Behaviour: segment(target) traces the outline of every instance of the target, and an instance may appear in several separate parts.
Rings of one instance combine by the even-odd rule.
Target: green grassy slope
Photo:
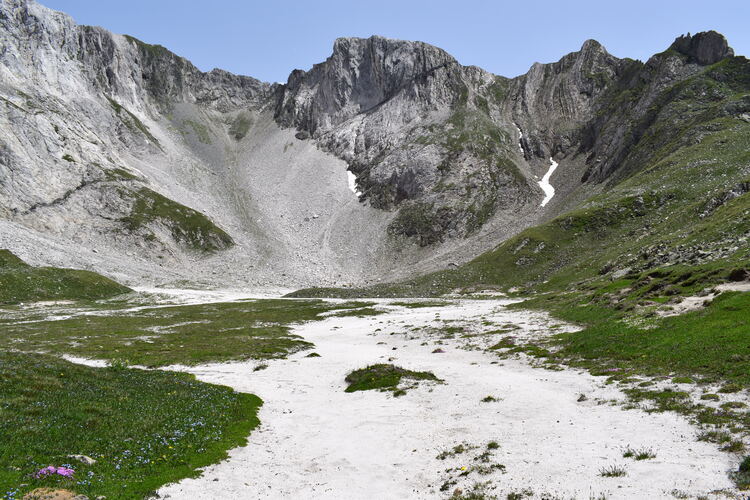
[[[33,267],[28,265],[7,250],[0,250],[0,304],[13,304],[23,302],[66,299],[77,300],[94,300],[110,297],[131,291],[130,289],[98,274],[88,271],[47,267]]]
[[[129,194],[133,200],[133,205],[130,214],[122,219],[126,230],[132,232],[140,230],[146,231],[146,239],[154,238],[148,229],[149,224],[158,223],[165,225],[169,230],[174,240],[190,249],[205,253],[209,253],[226,249],[234,245],[233,239],[223,230],[217,226],[205,215],[166,197],[147,188],[142,188]]]
[[[54,487],[65,488],[94,498],[104,496],[109,499],[143,499],[163,484],[196,475],[197,468],[223,460],[228,449],[245,444],[248,433],[259,424],[256,413],[262,402],[255,396],[236,393],[228,388],[198,382],[188,374],[120,368],[93,368],[72,364],[49,356],[0,352],[0,497],[5,498],[21,498],[24,493],[38,487]],[[72,480],[58,476],[35,479],[32,474],[48,465],[72,467],[75,471]],[[85,455],[97,461],[91,465],[86,465],[68,455]]]

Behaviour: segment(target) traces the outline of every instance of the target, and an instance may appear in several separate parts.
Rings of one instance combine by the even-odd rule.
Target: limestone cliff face
[[[379,248],[362,257],[361,268],[395,267],[437,257],[474,240],[460,258],[466,259],[536,221],[556,215],[568,195],[631,175],[655,148],[643,146],[658,136],[659,111],[670,104],[676,86],[687,85],[694,74],[727,61],[737,61],[723,36],[713,31],[680,38],[666,51],[644,62],[615,58],[594,40],[553,64],[533,64],[528,73],[512,80],[461,64],[445,51],[427,44],[378,37],[337,39],[330,57],[308,71],[294,70],[285,85],[271,84],[216,69],[205,73],[163,47],[94,27],[76,25],[70,17],[28,0],[0,0],[0,211],[0,219],[44,235],[74,239],[78,244],[111,248],[116,253],[136,253],[147,259],[179,265],[188,254],[197,259],[240,242],[241,254],[271,261],[282,239],[286,255],[307,255],[295,245],[325,243],[319,262],[353,253],[343,242],[370,240]],[[286,169],[302,172],[310,157],[330,165],[342,161],[357,178],[356,214],[373,223],[365,239],[354,234],[333,238],[334,229],[319,227],[307,237],[296,225],[275,218],[282,210],[263,200],[262,175]],[[355,196],[341,192],[311,209],[311,186],[293,186],[294,218],[341,226],[339,208]],[[555,202],[543,209],[539,206],[544,194],[538,185],[552,157],[561,163],[551,180],[557,190]],[[349,231],[365,231],[365,221]]]
[[[362,198],[376,207],[400,212],[391,229],[392,234],[416,237],[420,244],[431,244],[446,238],[471,235],[492,218],[523,220],[536,210],[543,195],[536,182],[545,173],[550,157],[575,157],[602,106],[602,100],[621,79],[631,76],[633,61],[614,58],[597,41],[587,40],[579,51],[567,55],[554,64],[534,64],[528,73],[512,80],[487,73],[479,68],[462,66],[445,52],[425,44],[374,37],[367,39],[337,39],[331,57],[307,72],[294,71],[286,85],[277,88],[276,119],[283,125],[298,128],[300,137],[311,137],[320,147],[344,159],[356,175]],[[674,73],[672,80],[677,80],[683,75]],[[558,175],[575,175],[562,170]]]
[[[419,42],[407,42],[374,36],[367,39],[348,38],[336,40],[331,58],[306,72],[294,71],[285,86],[279,88],[276,118],[282,125],[298,127],[303,137],[309,136],[323,148],[345,160],[356,175],[362,199],[381,209],[399,208],[401,214],[391,227],[391,234],[413,237],[422,245],[435,243],[451,236],[463,236],[479,229],[501,205],[510,211],[524,210],[535,188],[514,158],[516,146],[508,131],[509,124],[498,124],[502,119],[495,96],[491,104],[484,95],[503,85],[501,79],[478,68],[462,66],[444,50]]]
[[[189,269],[189,262],[226,250],[235,244],[222,210],[208,197],[199,198],[181,186],[205,184],[199,179],[186,180],[177,168],[195,154],[190,144],[196,134],[189,126],[202,127],[200,112],[231,123],[239,110],[260,110],[272,94],[270,84],[216,70],[206,73],[165,49],[95,27],[79,26],[68,16],[26,0],[0,0],[0,221],[9,223],[3,226],[0,245],[23,251],[35,262],[88,268],[109,254],[109,262],[102,262],[97,270],[110,274],[124,272],[130,280],[140,271],[144,276],[162,276],[180,268]],[[202,110],[191,120],[176,121],[171,113],[180,105]],[[73,247],[68,252],[59,251],[70,243]],[[209,176],[206,170],[195,175]]]
[[[128,156],[168,156],[169,152],[148,125],[162,119],[160,112],[166,112],[178,103],[191,103],[219,112],[264,106],[271,93],[271,87],[252,78],[237,76],[218,70],[203,74],[187,61],[158,46],[147,45],[130,37],[113,34],[101,28],[76,25],[70,17],[25,0],[2,0],[0,6],[0,93],[5,111],[0,119],[0,149],[3,161],[0,170],[0,215],[39,229],[66,233],[83,224],[91,230],[105,232],[113,229],[114,221],[128,217],[140,198],[136,193],[146,186],[145,179],[122,167],[132,163]]]
[[[700,32],[694,36],[687,35],[679,36],[669,48],[689,57],[688,62],[694,62],[700,65],[705,66],[713,64],[726,58],[734,56],[734,51],[728,44],[727,40],[720,34],[714,31]]]
[[[592,119],[599,98],[622,67],[622,61],[610,55],[601,44],[593,40],[587,40],[579,51],[566,55],[560,61],[550,64],[534,63],[528,73],[512,80],[510,95],[506,102],[515,122],[524,132],[524,146],[527,158],[546,158],[567,150],[580,141],[578,134],[580,127]]]
[[[389,115],[395,120],[393,127],[397,129],[420,117],[421,113],[452,105],[460,89],[455,87],[456,81],[461,79],[461,68],[454,58],[442,50],[424,43],[395,40],[374,36],[368,39],[342,38],[335,40],[332,55],[324,62],[316,65],[308,72],[294,70],[280,94],[276,116],[280,123],[299,127],[318,137],[359,115],[377,112],[379,106],[387,106]]]

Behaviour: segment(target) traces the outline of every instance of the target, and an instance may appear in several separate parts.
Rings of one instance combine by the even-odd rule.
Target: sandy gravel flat
[[[202,380],[257,394],[266,402],[260,411],[261,427],[251,434],[248,446],[230,451],[230,459],[205,469],[204,475],[161,488],[160,495],[174,499],[396,499],[447,498],[458,488],[468,491],[473,483],[490,481],[492,494],[504,499],[508,493],[530,489],[536,498],[575,498],[642,499],[675,498],[675,494],[705,495],[714,490],[732,488],[727,472],[732,467],[731,458],[709,444],[695,441],[697,431],[676,414],[648,414],[639,410],[626,410],[607,401],[622,399],[622,394],[602,378],[571,370],[549,371],[531,367],[522,360],[500,360],[484,351],[466,349],[463,339],[439,341],[435,335],[413,327],[490,323],[488,329],[512,322],[522,328],[513,334],[545,334],[554,325],[540,313],[508,311],[500,300],[459,301],[447,306],[416,309],[391,307],[387,315],[364,317],[334,317],[301,325],[295,331],[314,343],[321,358],[307,358],[303,352],[288,359],[269,362],[268,368],[254,372],[257,362],[216,364],[185,368]],[[433,371],[445,384],[423,384],[400,398],[378,391],[345,393],[345,375],[352,370],[390,359],[403,368]],[[456,478],[456,470],[474,465],[474,456],[492,440],[500,444],[491,461],[504,465],[505,470]],[[640,462],[621,457],[627,447],[652,449],[657,458]],[[478,450],[439,460],[436,455],[461,443],[478,446]],[[600,477],[599,469],[613,465],[625,467],[625,477]],[[458,481],[444,492],[439,487],[451,477]],[[480,400],[490,394],[500,401],[485,403]],[[432,353],[437,346],[446,352]],[[588,397],[579,403],[581,393]]]

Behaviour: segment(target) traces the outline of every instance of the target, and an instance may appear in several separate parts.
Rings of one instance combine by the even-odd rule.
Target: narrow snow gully
[[[545,197],[542,201],[540,206],[545,207],[555,194],[555,188],[549,183],[551,176],[558,166],[558,163],[554,161],[552,157],[550,157],[551,164],[547,172],[543,177],[541,181],[538,182],[539,185],[545,193]]]
[[[519,136],[519,138],[518,143],[520,152],[522,156],[525,156],[525,152],[523,146],[523,135],[522,131],[519,126],[515,123],[514,124],[514,125],[518,132]]]
[[[347,176],[349,189],[356,195],[359,197],[362,193],[357,189],[356,184],[356,175],[352,172],[349,170],[347,170]]]

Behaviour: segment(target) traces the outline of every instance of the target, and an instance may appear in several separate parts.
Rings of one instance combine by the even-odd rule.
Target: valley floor
[[[261,426],[250,435],[248,446],[229,451],[229,459],[205,469],[203,476],[163,487],[159,492],[163,499],[263,498],[387,499],[451,497],[458,490],[467,498],[725,498],[735,491],[727,472],[736,467],[730,455],[720,452],[714,445],[696,440],[697,430],[679,415],[622,408],[625,396],[605,379],[574,370],[551,371],[532,367],[525,358],[501,359],[485,350],[497,334],[512,329],[515,335],[539,336],[569,328],[540,313],[505,309],[506,300],[462,300],[416,308],[381,300],[376,307],[383,314],[358,316],[331,314],[327,319],[299,324],[292,332],[313,343],[320,357],[307,357],[310,351],[298,352],[287,359],[209,364],[171,369],[190,371],[202,381],[224,385],[260,396],[265,402],[259,413]],[[432,371],[443,383],[423,382],[400,397],[373,390],[345,394],[345,376],[351,371],[377,363],[392,363],[406,369]],[[656,456],[642,461],[622,457],[628,449],[649,451]],[[607,478],[601,472],[622,469],[624,476]]]

